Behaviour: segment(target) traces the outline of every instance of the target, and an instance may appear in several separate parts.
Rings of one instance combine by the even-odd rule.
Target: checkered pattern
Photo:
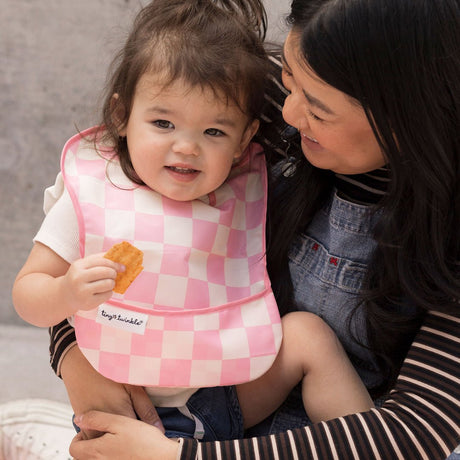
[[[96,153],[90,144],[77,135],[65,145],[62,160],[63,175],[79,218],[81,255],[104,251],[122,240],[129,241],[144,252],[144,269],[123,295],[113,294],[110,305],[148,314],[147,327],[142,335],[96,322],[97,311],[79,312],[74,319],[79,346],[93,365],[104,375],[116,381],[147,386],[193,387],[227,385],[248,381],[258,377],[268,369],[276,356],[281,340],[281,329],[278,311],[270,286],[265,265],[266,170],[264,158],[258,146],[252,145],[246,162],[216,191],[208,197],[188,202],[177,202],[164,197],[148,188],[135,185],[127,179],[116,161],[109,162]],[[86,137],[93,135],[92,130],[82,133]]]

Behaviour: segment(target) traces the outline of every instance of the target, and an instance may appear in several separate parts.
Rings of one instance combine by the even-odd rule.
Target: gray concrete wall
[[[120,46],[133,16],[146,1],[134,0],[0,0],[0,236],[0,324],[24,324],[15,314],[11,300],[11,287],[16,274],[24,262],[31,248],[31,240],[43,219],[42,200],[44,188],[53,183],[58,169],[60,152],[65,141],[75,133],[75,125],[82,129],[97,121],[98,98],[103,85],[108,64],[114,51]],[[269,18],[269,39],[280,42],[286,33],[281,16],[289,10],[289,0],[265,0]]]

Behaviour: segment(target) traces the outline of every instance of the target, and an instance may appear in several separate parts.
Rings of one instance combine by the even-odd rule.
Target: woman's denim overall
[[[371,255],[376,246],[373,236],[373,230],[381,213],[372,213],[369,207],[345,201],[334,194],[329,202],[316,216],[306,230],[297,237],[291,248],[289,256],[289,264],[295,292],[295,309],[313,312],[322,318],[333,328],[345,349],[353,355],[353,363],[366,386],[370,387],[380,382],[381,378],[369,352],[352,338],[348,323],[350,313],[355,307]],[[288,429],[308,425],[308,418],[304,411],[299,387],[297,387],[275,415],[250,431],[251,435],[280,432]],[[366,343],[365,322],[362,311],[358,311],[353,317],[351,328],[358,337]]]

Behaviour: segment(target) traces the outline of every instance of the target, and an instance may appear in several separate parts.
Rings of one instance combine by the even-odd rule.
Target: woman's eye
[[[292,72],[287,68],[283,66],[282,69],[282,74],[283,74],[287,77],[292,77]]]
[[[319,117],[315,114],[309,110],[308,111],[308,115],[313,119],[317,121],[321,121],[320,122],[324,121],[323,119]]]
[[[283,68],[282,73],[282,81],[283,85],[288,92],[291,92],[292,90],[292,74],[288,72],[285,68]]]
[[[208,128],[210,129],[206,129],[205,132],[206,134],[211,136],[216,137],[225,135],[226,134],[222,131],[218,129],[214,128]]]
[[[155,120],[153,123],[153,125],[159,128],[164,129],[173,129],[174,127],[174,125],[170,122],[166,120]]]

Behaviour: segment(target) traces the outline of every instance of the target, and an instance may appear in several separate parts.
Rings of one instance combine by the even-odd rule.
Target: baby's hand
[[[90,310],[95,308],[109,299],[112,295],[112,291],[115,285],[115,280],[117,273],[125,270],[125,266],[105,258],[103,253],[88,256],[78,260],[71,264],[67,272],[62,279],[62,293],[63,297],[74,312],[81,310]]]

